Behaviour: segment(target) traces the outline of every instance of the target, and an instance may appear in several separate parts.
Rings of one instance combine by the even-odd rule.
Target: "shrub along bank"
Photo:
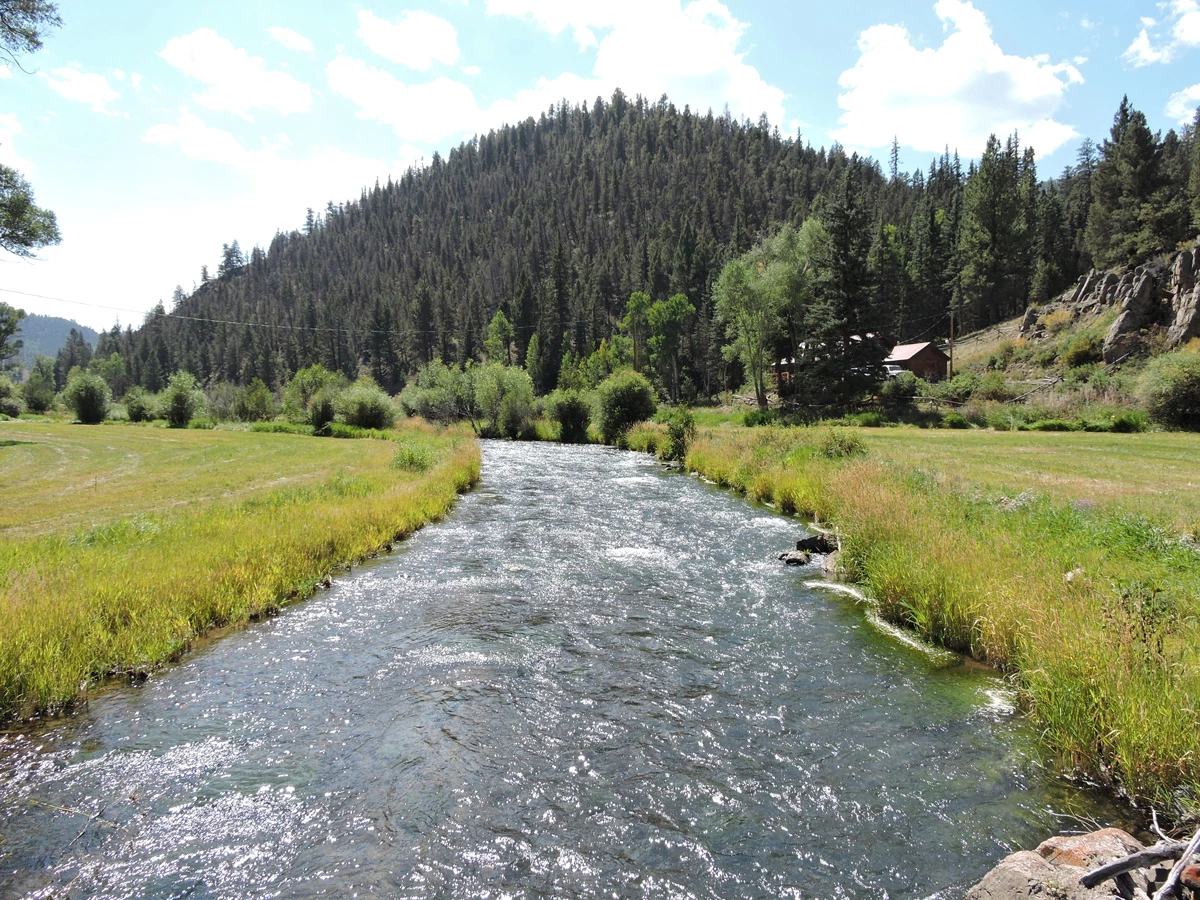
[[[177,656],[195,636],[215,627],[243,622],[310,594],[337,567],[369,556],[448,512],[458,494],[477,481],[480,463],[478,444],[460,430],[441,430],[415,422],[406,424],[388,440],[324,441],[295,435],[121,428],[69,429],[81,467],[88,466],[87,442],[95,442],[95,466],[104,466],[120,441],[124,456],[116,469],[107,469],[82,491],[83,480],[55,492],[48,483],[59,473],[55,448],[66,426],[17,423],[4,427],[3,464],[19,472],[43,501],[27,500],[20,516],[0,531],[0,719],[62,709],[80,698],[82,689],[110,675],[145,671]],[[61,498],[77,488],[92,505],[87,527],[40,504],[61,505]],[[264,455],[280,463],[269,479],[256,467]],[[40,520],[51,529],[31,532],[20,525]],[[213,470],[198,471],[201,453]],[[141,500],[143,493],[158,498],[149,508]],[[196,500],[210,491],[218,499]]]
[[[1114,786],[1134,800],[1180,816],[1200,813],[1200,561],[1195,539],[1172,528],[1171,494],[1160,495],[1164,514],[1158,519],[1135,515],[1114,505],[1073,502],[1026,490],[1013,498],[984,494],[969,485],[970,470],[958,472],[968,482],[950,483],[938,475],[877,458],[851,430],[759,428],[714,430],[697,437],[686,457],[687,469],[784,510],[836,524],[843,538],[840,565],[847,577],[864,585],[884,617],[937,643],[1008,671],[1048,750],[1067,771]],[[1095,436],[1096,440],[1150,441],[1155,436]]]

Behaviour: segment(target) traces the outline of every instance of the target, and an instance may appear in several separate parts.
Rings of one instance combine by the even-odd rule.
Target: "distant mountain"
[[[66,343],[70,332],[73,328],[82,335],[85,341],[95,348],[98,337],[98,332],[75,321],[57,317],[29,314],[20,322],[20,331],[15,337],[23,342],[22,349],[16,359],[28,369],[39,354],[54,357]]]

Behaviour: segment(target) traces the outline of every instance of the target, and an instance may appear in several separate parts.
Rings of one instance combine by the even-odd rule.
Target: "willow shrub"
[[[630,369],[610,375],[597,387],[597,423],[605,443],[619,444],[626,433],[635,423],[649,419],[657,410],[652,387],[645,377]]]
[[[72,410],[80,424],[97,424],[103,422],[108,415],[111,407],[112,397],[111,391],[104,379],[95,373],[85,372],[78,372],[69,382],[63,393],[63,399]]]
[[[478,446],[455,433],[439,433],[418,425],[403,431],[409,457],[391,456],[388,444],[381,444],[379,467],[358,475],[332,474],[322,483],[267,490],[234,499],[178,506],[163,514],[119,519],[74,533],[0,542],[0,719],[62,709],[80,698],[80,688],[113,674],[146,670],[172,659],[198,635],[214,627],[242,622],[310,594],[336,567],[367,557],[449,511],[457,495],[477,480],[480,462]]]
[[[588,439],[588,430],[591,419],[591,405],[588,399],[581,391],[573,389],[555,391],[546,398],[545,409],[547,416],[559,424],[559,440],[563,443],[586,443]]]
[[[1153,421],[1167,427],[1200,432],[1200,349],[1194,349],[1189,345],[1188,349],[1162,355],[1151,361],[1144,371],[1139,387],[1139,398]]]
[[[758,500],[836,524],[843,540],[840,564],[847,577],[863,584],[886,619],[913,629],[923,637],[1009,671],[1049,753],[1067,769],[1112,784],[1136,798],[1181,815],[1200,811],[1200,555],[1160,524],[1104,507],[1084,508],[1030,496],[1003,503],[952,489],[935,477],[861,456],[833,459],[824,454],[822,430],[762,428],[706,433],[697,438],[687,456],[688,469]]]

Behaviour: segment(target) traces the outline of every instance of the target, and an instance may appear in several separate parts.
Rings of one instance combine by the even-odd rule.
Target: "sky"
[[[48,34],[42,51],[0,71],[0,161],[20,170],[34,186],[38,204],[55,210],[64,241],[29,261],[0,252],[0,300],[34,313],[63,316],[97,328],[141,323],[144,313],[179,286],[192,291],[205,264],[214,272],[224,244],[238,240],[245,252],[303,224],[306,210],[344,201],[483,132],[541,113],[564,99],[573,104],[623,92],[757,120],[764,114],[783,134],[823,147],[834,142],[885,161],[894,137],[900,142],[902,169],[924,168],[944,148],[977,158],[989,134],[1017,133],[1037,151],[1040,176],[1051,178],[1072,162],[1083,138],[1104,139],[1123,94],[1162,132],[1191,121],[1200,102],[1200,0],[855,0],[838,3],[789,0],[243,0],[58,0],[63,27]]]

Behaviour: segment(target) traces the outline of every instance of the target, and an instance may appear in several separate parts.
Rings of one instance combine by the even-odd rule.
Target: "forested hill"
[[[364,191],[359,200],[311,215],[303,231],[277,234],[267,250],[226,247],[222,267],[188,296],[177,290],[170,315],[152,314],[140,330],[101,334],[98,356],[121,353],[129,379],[156,391],[172,371],[188,370],[204,381],[281,383],[302,366],[317,362],[353,377],[364,367],[385,387],[395,390],[416,367],[437,357],[449,362],[481,358],[488,322],[502,308],[515,328],[514,359],[524,360],[527,343],[537,334],[547,373],[556,373],[564,352],[585,355],[617,330],[631,293],[644,290],[654,301],[682,292],[697,309],[687,326],[681,360],[687,380],[699,393],[712,393],[740,375],[723,361],[724,327],[714,316],[711,285],[723,264],[784,223],[800,224],[841,187],[848,167],[871,224],[872,303],[895,340],[937,334],[952,303],[980,322],[1018,313],[1030,296],[1056,293],[1093,264],[1085,233],[1097,174],[1108,150],[1085,144],[1079,162],[1056,183],[1038,184],[1031,151],[1022,151],[1015,138],[989,145],[977,170],[947,155],[912,176],[850,157],[840,148],[818,149],[759,124],[616,95],[591,107],[563,107],[477,138],[396,181]],[[1187,212],[1187,188],[1193,131],[1149,138],[1157,170],[1168,168]],[[977,299],[962,297],[962,273],[973,264],[979,280],[998,286]],[[1170,223],[1161,224],[1138,251],[1174,245]],[[996,207],[1011,218],[996,235]],[[1150,188],[1165,189],[1165,173]],[[1184,214],[1180,237],[1191,229]]]

